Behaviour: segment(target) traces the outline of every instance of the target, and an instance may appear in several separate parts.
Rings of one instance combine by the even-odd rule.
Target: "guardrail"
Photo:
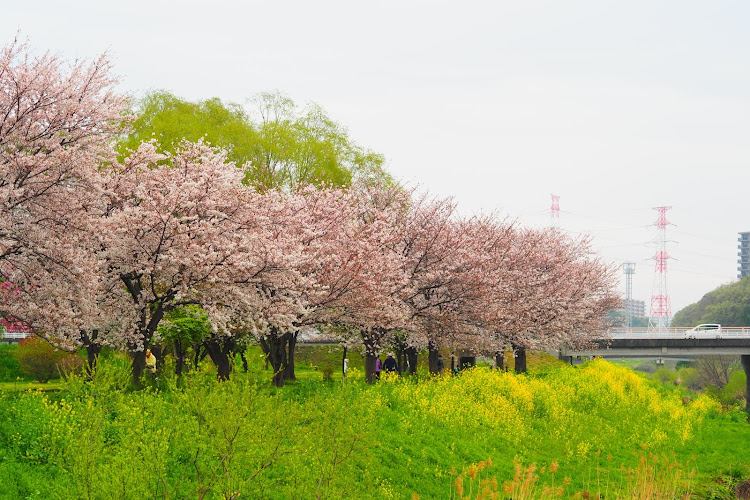
[[[651,331],[643,328],[616,328],[609,331],[605,334],[604,338],[620,339],[686,339],[686,332],[690,330],[689,328],[665,328]],[[715,331],[699,332],[697,338],[750,338],[750,327],[740,327],[736,328],[730,327],[722,328],[719,332]]]
[[[10,342],[19,341],[24,339],[32,335],[32,332],[13,331],[9,331],[5,330],[7,331],[3,331],[0,337],[0,341],[5,342]]]

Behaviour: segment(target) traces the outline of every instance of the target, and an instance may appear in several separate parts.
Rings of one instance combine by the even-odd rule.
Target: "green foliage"
[[[382,168],[384,160],[383,156],[360,147],[350,139],[347,130],[330,118],[320,106],[313,104],[301,109],[289,98],[279,93],[262,93],[251,99],[255,107],[257,141],[253,145],[251,154],[245,165],[247,182],[263,188],[309,184],[348,185],[355,178],[366,180],[389,181],[389,177]]]
[[[195,103],[182,100],[165,91],[158,91],[146,95],[137,104],[137,117],[133,123],[131,134],[123,138],[118,147],[120,153],[126,156],[128,151],[136,149],[142,141],[156,140],[160,152],[174,152],[177,145],[184,139],[194,142],[202,139],[227,151],[229,160],[241,164],[248,160],[250,156],[248,145],[254,142],[255,131],[241,106],[234,104],[223,104],[217,97]]]
[[[677,373],[665,367],[661,367],[654,372],[653,377],[661,383],[662,385],[667,384],[672,384],[676,381]]]
[[[732,373],[728,383],[723,387],[721,389],[719,394],[721,404],[728,405],[739,404],[744,406],[744,401],[746,386],[746,374],[741,369]]]
[[[355,465],[362,466],[363,457],[356,456],[372,444],[374,412],[364,394],[356,388],[334,386],[337,398],[329,399],[330,394],[309,393],[303,402],[272,394],[252,378],[221,384],[210,374],[196,373],[183,377],[181,389],[171,382],[161,390],[128,391],[128,367],[116,363],[100,363],[90,382],[74,377],[65,396],[57,402],[40,393],[0,394],[0,449],[7,453],[24,478],[26,470],[48,473],[57,487],[53,496],[45,486],[39,489],[42,498],[143,498],[143,491],[156,498],[262,498],[272,491],[284,498],[341,498],[352,486],[346,479],[355,473]],[[29,482],[16,481],[15,490],[8,490],[9,499],[29,492]],[[297,471],[290,482],[289,471]]]
[[[159,91],[147,95],[138,102],[136,118],[132,126],[133,132],[119,143],[119,152],[123,155],[136,148],[141,141],[156,140],[160,151],[173,151],[183,138],[194,142],[201,139],[227,151],[227,159],[244,169],[246,182],[263,189],[281,186],[293,187],[303,184],[349,185],[354,178],[372,181],[390,182],[390,178],[383,168],[383,156],[363,148],[351,140],[346,129],[330,118],[320,106],[314,105],[301,109],[289,98],[277,93],[261,93],[252,100],[255,110],[251,118],[239,104],[224,104],[217,97],[196,103],[182,100],[167,92]]]
[[[211,325],[207,315],[199,306],[186,306],[173,309],[166,314],[157,329],[161,338],[167,341],[171,341],[178,340],[187,344],[195,342],[208,337],[211,333]]]
[[[27,378],[21,371],[20,365],[14,354],[18,348],[18,345],[4,344],[0,344],[0,381],[5,382],[15,381],[18,378]]]
[[[696,368],[692,367],[681,367],[677,371],[676,381],[685,389],[691,391],[699,391],[702,387],[700,377]]]
[[[341,372],[343,357],[343,348],[339,346],[322,346],[297,344],[295,351],[295,363],[297,368],[302,370],[309,368],[316,370],[321,370],[328,365],[335,371]],[[364,370],[364,360],[359,350],[348,350],[347,354],[350,369],[355,368],[360,370]]]
[[[710,478],[746,464],[746,450],[735,445],[750,440],[750,430],[742,412],[721,413],[717,405],[702,397],[685,406],[678,393],[659,390],[643,377],[600,360],[574,367],[554,363],[524,376],[478,368],[446,377],[385,377],[375,385],[364,384],[362,371],[351,367],[348,378],[323,385],[318,378],[303,378],[279,390],[270,385],[262,368],[262,357],[251,353],[249,374],[234,372],[231,382],[218,383],[212,373],[196,370],[181,379],[166,376],[162,386],[131,392],[127,362],[113,355],[102,359],[90,381],[73,376],[64,393],[0,392],[0,498],[258,498],[410,498],[415,491],[425,498],[449,498],[455,476],[451,472],[492,456],[499,483],[514,478],[514,458],[524,464],[558,465],[558,482],[567,476],[572,492],[597,483],[602,470],[615,484],[627,484],[626,469],[637,469],[643,450],[688,464],[692,455],[698,455],[696,484],[716,485]]]
[[[701,300],[682,309],[676,313],[670,326],[681,327],[689,327],[704,323],[718,323],[725,327],[738,326],[750,326],[750,277],[746,277],[736,282],[721,286],[706,294]]]
[[[41,382],[46,383],[53,377],[59,375],[59,364],[67,357],[72,355],[54,347],[44,340],[34,336],[25,339],[20,343],[18,349],[13,353],[18,362],[22,373],[35,378]]]

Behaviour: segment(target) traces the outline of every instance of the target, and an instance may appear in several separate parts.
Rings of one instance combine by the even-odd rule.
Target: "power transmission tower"
[[[671,207],[664,206],[662,207],[653,207],[658,213],[657,221],[653,224],[658,227],[657,238],[654,240],[657,245],[657,250],[653,258],[655,261],[655,271],[650,310],[649,325],[649,332],[663,332],[668,325],[671,318],[671,302],[667,290],[667,262],[670,257],[666,250],[666,228],[669,223],[666,218],[666,213]]]
[[[633,299],[632,294],[632,278],[635,272],[636,263],[632,262],[623,262],[623,270],[626,280],[626,292],[625,296],[626,310],[626,326],[631,329],[632,326]]]
[[[551,199],[552,201],[550,210],[551,220],[551,228],[559,228],[560,226],[559,214],[560,210],[559,203],[559,196],[551,194]]]

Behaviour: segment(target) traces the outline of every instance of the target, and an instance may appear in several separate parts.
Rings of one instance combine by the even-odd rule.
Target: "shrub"
[[[634,370],[641,371],[647,373],[655,373],[657,369],[657,365],[656,365],[655,361],[651,360],[647,361],[645,361],[639,365],[634,368]]]
[[[663,385],[670,384],[674,383],[676,379],[676,373],[667,368],[663,367],[654,372],[653,377],[657,380]]]
[[[46,383],[54,376],[58,374],[58,364],[70,354],[54,347],[44,340],[37,337],[29,337],[22,341],[14,354],[19,364],[22,373],[35,377],[39,382]]]
[[[702,386],[699,375],[696,369],[692,367],[685,367],[679,369],[677,373],[677,380],[681,386],[687,389],[692,391],[696,391],[701,390]]]
[[[720,391],[720,402],[724,405],[728,406],[736,403],[744,399],[746,386],[746,374],[742,371],[735,371],[730,377],[729,381]]]
[[[82,356],[75,354],[68,354],[61,359],[58,363],[58,370],[60,375],[67,381],[70,375],[81,375],[84,369],[85,361]]]
[[[14,355],[18,347],[17,345],[0,345],[0,381],[8,382],[9,381],[13,381],[22,376],[21,370],[18,361]]]

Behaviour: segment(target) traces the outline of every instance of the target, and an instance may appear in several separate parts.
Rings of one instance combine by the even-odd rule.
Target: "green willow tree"
[[[390,178],[383,168],[384,157],[358,145],[349,136],[347,130],[328,116],[320,106],[312,104],[300,109],[291,99],[279,93],[262,93],[249,100],[251,113],[238,104],[225,104],[217,98],[196,102],[183,100],[165,91],[158,91],[149,94],[136,103],[135,117],[130,134],[119,143],[119,152],[124,155],[145,140],[156,140],[160,152],[171,151],[183,139],[197,141],[202,138],[208,143],[226,149],[229,159],[245,171],[245,182],[262,190],[280,187],[291,189],[307,184],[337,186],[345,186],[356,180],[390,182]]]

